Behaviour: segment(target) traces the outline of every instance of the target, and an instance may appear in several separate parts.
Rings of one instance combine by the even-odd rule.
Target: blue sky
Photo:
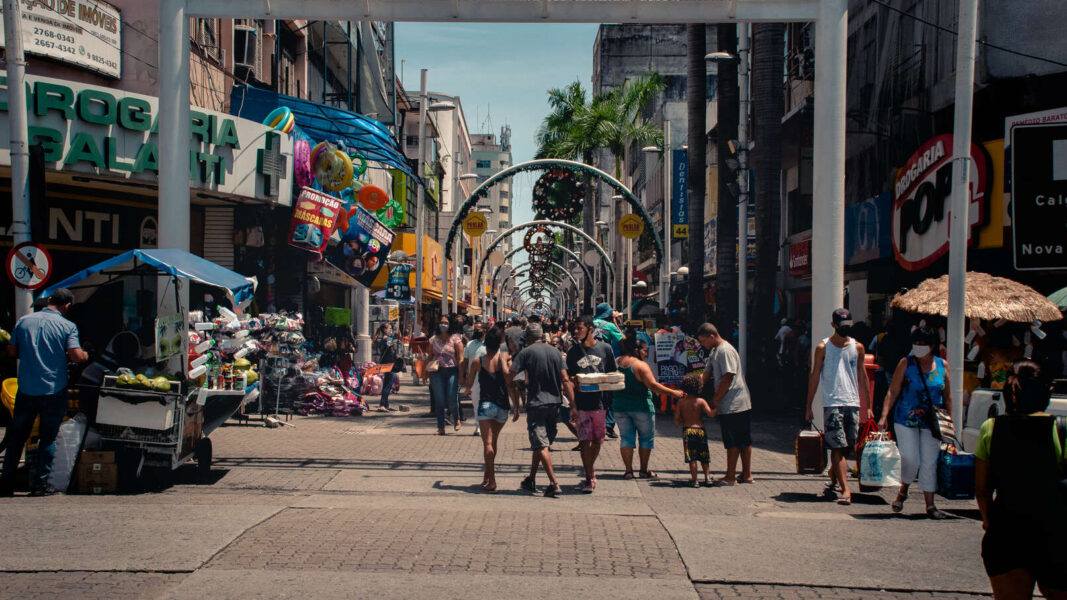
[[[534,138],[536,130],[547,112],[546,89],[564,86],[578,79],[587,90],[590,86],[593,47],[598,25],[542,24],[396,23],[396,69],[400,73],[403,58],[403,83],[409,93],[419,91],[419,69],[428,69],[428,86],[431,91],[460,96],[468,126],[472,133],[499,132],[502,125],[511,125],[513,159],[516,164],[533,158],[536,148]],[[520,189],[523,183],[516,178],[513,190],[513,224],[532,220],[529,189]]]

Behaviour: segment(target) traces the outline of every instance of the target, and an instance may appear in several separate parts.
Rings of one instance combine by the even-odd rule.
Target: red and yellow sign
[[[632,213],[623,216],[618,223],[618,230],[621,235],[628,239],[634,239],[640,236],[644,230],[644,221],[637,215]]]
[[[472,212],[463,220],[463,230],[471,237],[478,237],[485,233],[488,228],[488,222],[485,216],[479,212]]]

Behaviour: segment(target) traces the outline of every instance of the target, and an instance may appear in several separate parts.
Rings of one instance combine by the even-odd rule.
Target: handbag
[[[872,434],[865,446],[859,461],[860,469],[860,484],[862,489],[875,489],[885,487],[893,487],[901,485],[901,456],[897,447],[887,432],[879,431]]]
[[[434,373],[438,371],[440,367],[439,362],[435,357],[427,363],[425,370],[428,373]]]
[[[956,435],[954,423],[951,416],[946,409],[933,405],[932,397],[928,388],[925,375],[914,358],[909,355],[908,359],[910,363],[915,365],[920,374],[919,378],[922,384],[925,403],[928,410],[924,411],[924,418],[929,429],[934,437],[948,446],[959,446]]]

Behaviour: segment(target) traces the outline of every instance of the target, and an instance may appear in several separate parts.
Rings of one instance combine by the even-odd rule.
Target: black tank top
[[[1050,416],[1003,415],[996,418],[993,429],[990,451],[991,480],[997,492],[992,509],[991,527],[1003,528],[1059,536],[1067,535],[1067,503],[1058,488],[1060,475],[1053,439],[1054,431],[1054,418]]]
[[[506,388],[505,374],[498,369],[495,373],[487,371],[484,364],[485,357],[483,357],[483,363],[479,370],[480,401],[485,402],[489,402],[505,410],[509,410],[509,400]],[[495,360],[499,353],[496,353],[491,360]]]

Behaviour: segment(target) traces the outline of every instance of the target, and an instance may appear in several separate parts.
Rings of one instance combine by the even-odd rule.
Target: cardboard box
[[[117,464],[113,463],[79,463],[76,472],[76,492],[84,494],[96,494],[113,493],[117,490],[118,476],[118,469]]]
[[[82,450],[80,454],[78,462],[87,464],[98,463],[116,463],[114,451],[92,450]]]

